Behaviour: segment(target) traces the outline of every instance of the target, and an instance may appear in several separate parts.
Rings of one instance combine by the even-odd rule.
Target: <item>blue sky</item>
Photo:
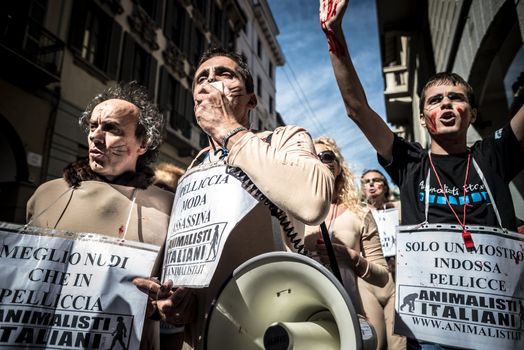
[[[286,59],[285,67],[277,67],[276,82],[277,88],[276,107],[286,123],[306,127],[313,137],[326,136],[334,138],[342,149],[346,161],[355,175],[359,175],[364,169],[379,168],[375,151],[356,126],[347,116],[334,76],[329,59],[326,40],[319,24],[318,12],[319,2],[314,0],[268,0],[271,9],[280,32],[277,38]],[[354,63],[367,95],[369,103],[378,114],[385,117],[384,97],[375,9],[375,1],[367,0],[355,0],[350,2],[344,18],[344,29]],[[303,102],[307,98],[309,107]],[[305,94],[305,98],[296,96]]]

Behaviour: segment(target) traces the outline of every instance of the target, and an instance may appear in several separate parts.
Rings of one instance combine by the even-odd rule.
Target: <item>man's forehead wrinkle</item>
[[[108,100],[101,103],[95,107],[91,116],[90,122],[95,122],[102,118],[101,122],[105,124],[111,123],[114,124],[124,124],[131,119],[139,115],[139,110],[137,106],[127,101],[121,100]]]

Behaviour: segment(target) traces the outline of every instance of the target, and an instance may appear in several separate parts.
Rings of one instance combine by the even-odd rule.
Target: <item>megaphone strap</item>
[[[247,191],[255,198],[266,205],[267,205],[270,211],[271,215],[277,219],[285,235],[297,253],[305,255],[309,253],[305,248],[301,238],[299,236],[288,217],[285,211],[281,209],[269,200],[258,188],[245,172],[241,169],[237,167],[232,167],[228,165],[225,171],[236,178],[242,183],[242,187]]]

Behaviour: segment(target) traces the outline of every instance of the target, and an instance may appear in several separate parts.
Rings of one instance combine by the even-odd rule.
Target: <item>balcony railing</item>
[[[386,96],[391,95],[404,94],[408,93],[408,77],[409,72],[407,67],[402,65],[396,65],[394,66],[384,67],[383,70],[385,79],[385,83],[386,87],[384,92]]]
[[[0,26],[0,44],[10,57],[10,63],[15,65],[7,68],[17,70],[17,73],[27,73],[27,65],[34,65],[43,71],[39,78],[44,79],[46,83],[59,80],[62,67],[63,57],[65,44],[57,37],[39,24],[29,19],[14,18],[7,15],[2,18]]]

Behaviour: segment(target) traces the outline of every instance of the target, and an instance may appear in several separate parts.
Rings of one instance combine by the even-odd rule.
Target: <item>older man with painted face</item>
[[[234,53],[218,49],[211,49],[202,56],[193,81],[194,110],[198,124],[209,137],[209,146],[202,150],[190,166],[188,172],[193,168],[225,161],[228,166],[241,169],[267,198],[286,213],[299,238],[303,239],[304,223],[311,225],[321,222],[329,209],[334,180],[332,174],[318,159],[310,136],[304,129],[296,126],[279,127],[272,132],[259,132],[249,129],[249,112],[256,107],[257,101],[253,88],[253,80],[244,58]],[[270,209],[260,201],[237,225],[230,234],[223,250],[219,264],[208,287],[194,291],[198,296],[197,321],[186,328],[189,334],[187,341],[195,348],[199,348],[203,345],[205,317],[213,300],[217,295],[226,278],[243,262],[255,255],[275,249],[272,235]],[[283,235],[283,243],[289,250],[295,250],[289,239]],[[176,314],[176,303],[172,303],[174,307],[170,312]]]
[[[103,92],[92,100],[80,118],[80,124],[88,134],[89,157],[73,163],[66,167],[62,178],[46,182],[37,189],[27,204],[27,221],[34,226],[80,232],[92,232],[162,246],[166,236],[173,199],[173,194],[152,185],[155,173],[147,166],[156,158],[162,139],[163,117],[154,104],[150,100],[146,89],[133,82],[126,84],[120,84]],[[159,349],[158,322],[146,319],[144,326],[141,344],[141,349]],[[162,258],[160,254],[150,276],[159,276]],[[152,316],[155,306],[151,300],[156,297],[157,288],[152,291],[148,314]],[[147,279],[142,278],[135,281],[138,286],[147,288]]]

